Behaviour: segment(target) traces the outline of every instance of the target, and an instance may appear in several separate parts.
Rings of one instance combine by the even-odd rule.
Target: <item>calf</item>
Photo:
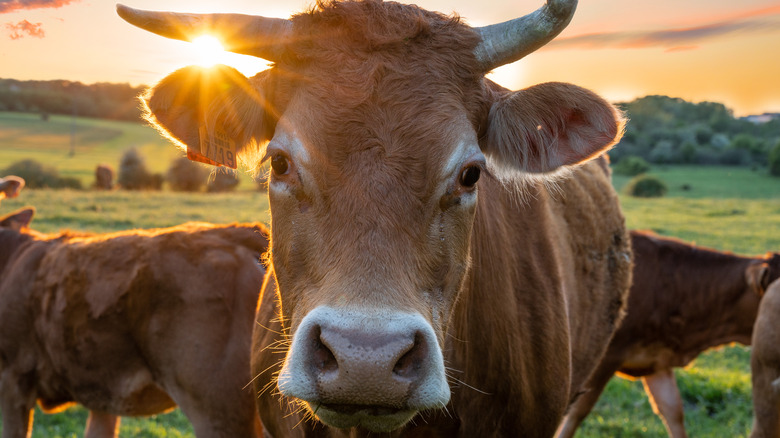
[[[267,230],[260,224],[218,226],[191,222],[174,228],[129,231],[100,235],[63,233],[49,236],[26,230],[0,229],[0,405],[3,422],[3,438],[29,437],[32,412],[36,399],[45,412],[57,412],[75,401],[90,410],[86,437],[116,437],[120,416],[139,416],[155,414],[180,406],[199,437],[257,437],[261,428],[249,384],[250,341],[259,291],[265,270],[258,260],[267,248]]]
[[[761,296],[771,277],[779,274],[769,270],[769,257],[745,257],[694,246],[675,239],[661,237],[648,232],[630,231],[635,260],[632,285],[629,296],[627,315],[609,345],[606,354],[586,385],[587,391],[571,406],[559,433],[559,438],[571,436],[593,407],[611,377],[616,373],[629,378],[641,378],[655,413],[661,417],[671,438],[687,437],[683,422],[683,407],[672,368],[685,366],[706,349],[732,342],[749,344]]]

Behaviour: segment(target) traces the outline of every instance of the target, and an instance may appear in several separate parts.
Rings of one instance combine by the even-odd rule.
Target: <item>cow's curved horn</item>
[[[282,56],[292,31],[292,23],[285,19],[237,14],[196,14],[148,11],[140,10],[117,4],[116,6],[118,15],[129,23],[146,30],[168,38],[190,41],[199,36],[209,32],[220,39],[225,50],[258,57],[272,61],[278,61]]]
[[[558,35],[570,22],[577,5],[577,0],[547,0],[546,4],[531,14],[501,23],[475,28],[482,38],[482,42],[476,47],[474,52],[485,72],[502,65],[516,61],[538,49]]]

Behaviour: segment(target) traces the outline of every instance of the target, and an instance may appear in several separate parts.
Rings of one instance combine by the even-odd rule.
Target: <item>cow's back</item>
[[[213,226],[206,224],[187,224],[176,228],[131,231],[105,235],[65,235],[34,242],[17,255],[13,269],[0,288],[3,337],[4,368],[30,380],[29,396],[36,397],[47,410],[75,400],[90,409],[118,415],[150,415],[180,405],[199,435],[252,436],[258,426],[253,398],[246,386],[249,381],[249,350],[252,323],[264,270],[259,260],[267,248],[267,233],[262,225]],[[10,338],[6,335],[10,326],[25,337]]]

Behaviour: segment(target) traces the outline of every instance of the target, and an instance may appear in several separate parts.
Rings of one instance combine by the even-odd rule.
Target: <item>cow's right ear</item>
[[[518,172],[529,173],[544,173],[553,172],[562,167],[576,165],[602,154],[619,141],[623,133],[625,121],[620,111],[593,92],[571,84],[551,82],[537,85],[516,92],[498,91],[489,114],[485,140],[482,144],[483,151],[501,176]]]
[[[16,231],[20,231],[23,229],[28,228],[33,218],[36,209],[32,207],[25,207],[2,217],[0,217],[0,228],[12,229]]]
[[[191,150],[199,151],[201,142],[200,134],[205,127],[210,132],[221,131],[233,140],[240,149],[254,141],[262,142],[270,137],[273,131],[266,109],[268,107],[262,94],[262,73],[250,80],[233,68],[221,64],[210,68],[195,66],[185,67],[169,75],[147,91],[143,98],[146,109],[145,117],[165,135]]]
[[[753,263],[745,270],[746,281],[750,288],[760,296],[764,294],[769,285],[769,267],[767,263]]]

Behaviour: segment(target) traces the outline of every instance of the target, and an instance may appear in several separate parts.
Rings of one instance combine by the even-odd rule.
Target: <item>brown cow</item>
[[[769,262],[780,265],[780,255],[761,257],[745,257],[691,245],[676,239],[661,237],[649,232],[630,231],[634,258],[633,284],[630,292],[626,316],[611,342],[600,364],[586,385],[589,390],[572,405],[559,434],[559,438],[573,436],[576,429],[592,409],[609,380],[616,372],[627,378],[641,378],[654,411],[663,421],[670,436],[676,438],[687,437],[683,420],[683,406],[672,368],[685,366],[706,349],[732,342],[749,344],[761,296],[770,280]]]
[[[761,302],[754,328],[752,340],[751,365],[753,393],[754,421],[751,438],[780,438],[780,323],[780,278],[769,286]],[[780,255],[776,255],[771,265],[772,275],[776,278],[780,277]]]
[[[249,80],[230,68],[185,68],[160,81],[145,97],[150,119],[188,149],[189,156],[234,166],[233,151],[255,142],[272,169],[269,181],[272,250],[255,332],[253,365],[262,421],[271,436],[359,435],[382,432],[422,436],[552,436],[565,411],[599,361],[620,318],[630,279],[630,242],[602,154],[620,138],[624,120],[616,109],[595,94],[573,85],[551,82],[513,93],[484,78],[487,71],[525,56],[551,39],[570,21],[577,1],[553,0],[529,16],[483,28],[471,28],[458,19],[392,1],[321,1],[309,11],[287,20],[232,14],[199,15],[141,11],[119,6],[118,13],[130,23],[168,37],[188,39],[207,31],[219,33],[229,50],[273,60],[274,66]]]
[[[7,176],[0,179],[0,200],[7,198],[13,198],[17,196],[24,186],[26,182],[22,178],[15,176]]]
[[[130,231],[101,235],[63,233],[52,236],[0,228],[0,406],[3,423],[2,438],[29,437],[32,412],[36,399],[45,411],[56,412],[76,401],[90,410],[85,437],[116,437],[120,416],[152,415],[180,406],[193,425],[197,437],[260,437],[261,427],[250,388],[250,350],[253,319],[265,269],[257,260],[267,248],[266,228],[256,224],[221,226],[191,223],[172,228]]]

